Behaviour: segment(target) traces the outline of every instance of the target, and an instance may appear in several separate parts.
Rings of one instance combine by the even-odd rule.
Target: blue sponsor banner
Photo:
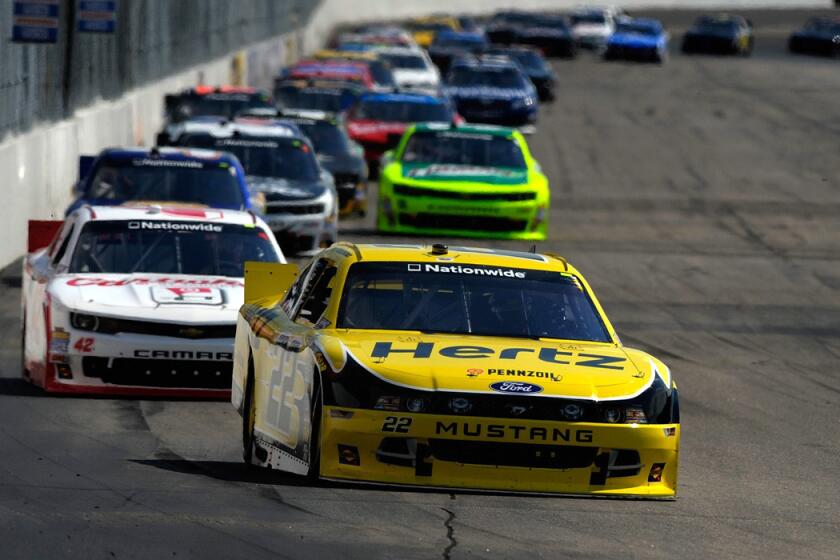
[[[116,28],[116,12],[117,4],[116,0],[80,0],[78,7],[78,31],[92,33],[114,33]]]
[[[14,0],[13,5],[13,18],[12,41],[17,42],[50,43],[56,43],[58,35],[59,15],[59,0]]]

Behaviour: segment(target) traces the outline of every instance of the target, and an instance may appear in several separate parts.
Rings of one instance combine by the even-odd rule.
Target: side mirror
[[[96,156],[83,155],[79,157],[79,164],[78,169],[79,171],[78,178],[80,182],[84,181],[87,177],[92,168],[94,163],[96,159]]]

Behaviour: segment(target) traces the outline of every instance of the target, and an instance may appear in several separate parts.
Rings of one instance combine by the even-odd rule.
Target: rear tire
[[[246,379],[245,395],[244,396],[242,414],[242,429],[243,459],[247,466],[253,466],[252,462],[254,443],[254,428],[256,415],[256,411],[254,403],[254,393],[253,389],[254,383],[254,370],[252,358],[249,357],[248,372]]]
[[[310,407],[310,419],[311,425],[309,465],[306,478],[311,481],[315,481],[319,479],[320,475],[320,457],[321,453],[320,444],[320,434],[322,407],[322,398],[321,391],[320,372],[316,369],[313,379],[313,392]]]

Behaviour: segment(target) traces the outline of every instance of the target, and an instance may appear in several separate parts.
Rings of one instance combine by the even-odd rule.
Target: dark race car
[[[428,50],[429,55],[442,74],[446,74],[453,59],[463,55],[470,54],[479,55],[487,46],[487,41],[485,36],[481,33],[450,31],[444,31],[436,34],[435,38]]]
[[[526,12],[525,11],[508,11],[498,12],[492,17],[485,30],[487,37],[491,43],[507,45],[518,42],[520,29],[532,23],[534,18],[533,14]]]
[[[751,22],[743,17],[735,15],[722,14],[713,16],[703,16],[697,19],[694,24],[684,35],[682,45],[682,52],[690,54],[695,53],[749,55],[752,51],[754,43],[753,30]]]
[[[514,42],[533,46],[539,48],[547,56],[570,58],[575,56],[577,52],[577,46],[568,20],[565,16],[549,15],[536,15],[532,19],[519,27]]]
[[[249,192],[244,171],[239,161],[229,154],[213,151],[134,147],[134,148],[107,148],[96,156],[84,155],[79,158],[79,180],[73,187],[74,200],[66,211],[66,216],[84,205],[113,206],[136,202],[146,202],[180,204],[192,204],[222,209],[264,211],[259,199]]]
[[[788,46],[790,51],[794,53],[819,55],[835,57],[840,57],[840,18],[815,17],[808,20],[802,28],[794,31],[789,38]]]
[[[339,200],[339,214],[344,215],[356,213],[362,215],[366,212],[368,171],[363,148],[351,139],[337,118],[326,113],[315,111],[296,111],[286,110],[282,115],[284,120],[293,122],[312,142],[321,165],[333,175]]]
[[[215,117],[231,119],[239,112],[246,109],[259,108],[270,108],[274,107],[271,97],[267,92],[250,87],[226,86],[215,87],[207,86],[198,86],[183,91],[177,94],[166,95],[164,99],[165,109],[165,123],[164,128],[157,136],[157,145],[161,146],[168,145],[171,141],[170,130],[171,126],[185,121],[203,117]]]
[[[470,122],[518,126],[532,124],[536,121],[538,110],[538,98],[536,89],[518,63],[507,58],[486,56],[478,58],[474,57],[464,57],[455,61],[446,79],[444,90],[453,100],[459,114]]]
[[[344,111],[354,104],[356,99],[364,90],[356,84],[349,82],[345,83],[328,81],[324,82],[309,80],[293,80],[280,79],[275,84],[274,93],[277,105],[282,110],[288,109],[311,110],[322,111],[332,113],[339,113]]]
[[[196,125],[179,136],[179,145],[232,153],[242,163],[250,191],[265,201],[265,219],[285,253],[310,253],[335,242],[337,237],[338,206],[333,177],[321,165],[315,155],[312,145],[295,124],[284,121],[235,122],[216,125]]]
[[[533,47],[523,46],[510,46],[506,47],[496,46],[485,51],[486,55],[507,57],[518,63],[536,88],[540,100],[553,100],[555,95],[554,91],[556,76],[539,51]]]
[[[347,113],[347,127],[350,137],[363,146],[372,177],[377,174],[379,160],[386,151],[396,147],[408,126],[417,123],[439,123],[450,124],[461,120],[447,100],[427,95],[410,93],[395,93],[389,94],[369,93],[360,97],[358,103]]]

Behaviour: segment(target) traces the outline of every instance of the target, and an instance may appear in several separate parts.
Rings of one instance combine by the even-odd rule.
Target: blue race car
[[[518,126],[535,123],[537,117],[539,104],[537,90],[518,63],[506,57],[495,57],[491,56],[473,57],[456,58],[444,83],[444,91],[452,100],[461,116],[469,122]]]
[[[617,59],[649,61],[661,63],[667,59],[668,53],[668,43],[669,35],[658,20],[637,18],[621,21],[617,26],[615,31],[607,41],[603,57],[607,60],[613,60]]]
[[[443,75],[447,72],[453,59],[469,54],[478,55],[489,45],[486,36],[482,33],[455,31],[441,31],[436,34],[432,43],[428,49],[428,55]]]
[[[74,200],[65,213],[69,215],[73,211],[83,205],[119,205],[128,202],[182,203],[202,205],[213,208],[238,210],[253,209],[262,212],[258,202],[251,198],[242,166],[233,155],[216,151],[154,147],[150,149],[144,148],[112,148],[104,150],[97,156],[80,156],[79,161],[79,179],[73,188]]]

